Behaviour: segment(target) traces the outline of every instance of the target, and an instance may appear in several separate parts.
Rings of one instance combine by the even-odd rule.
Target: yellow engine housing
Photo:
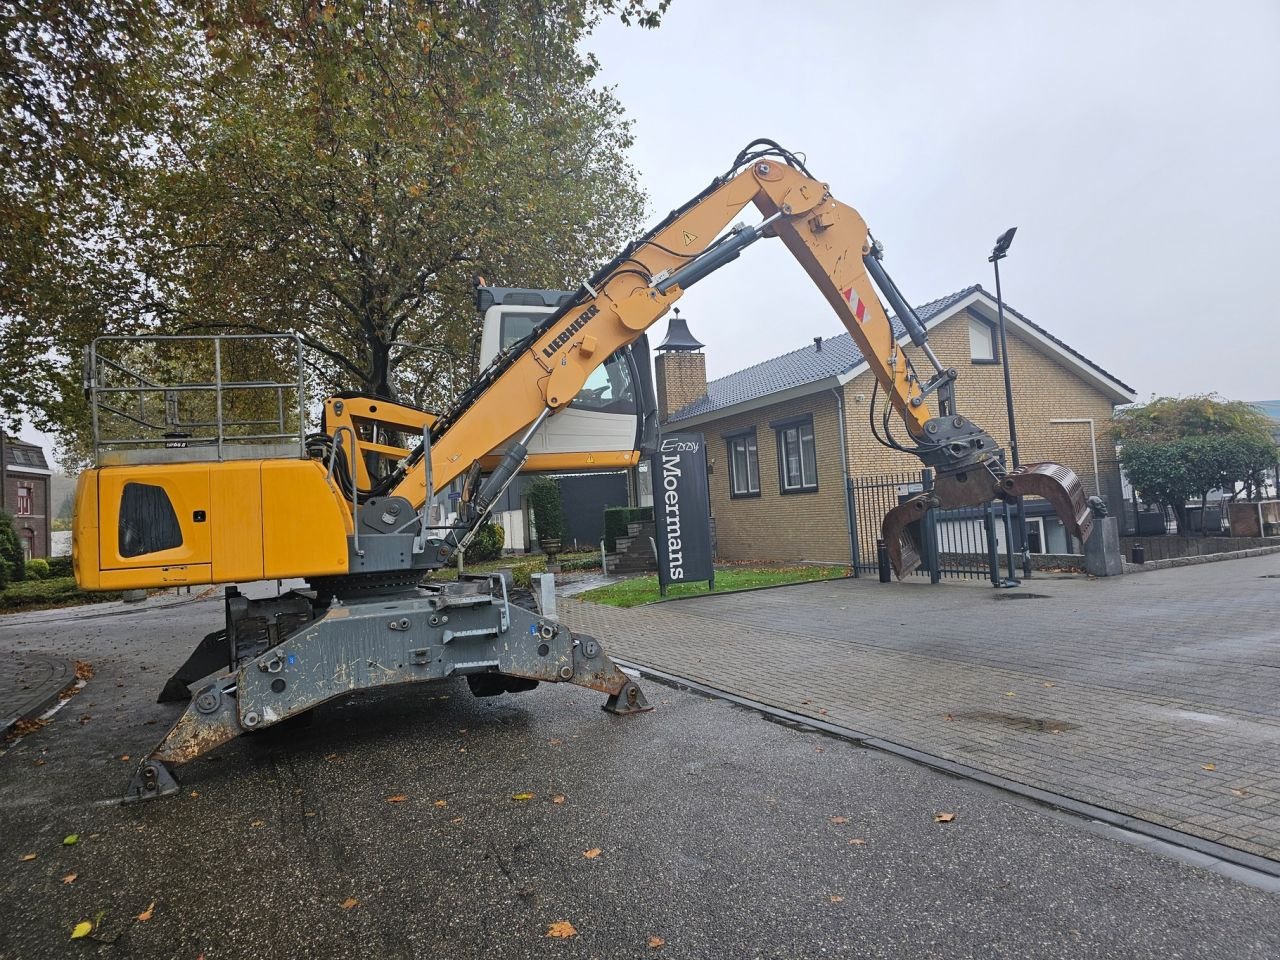
[[[79,478],[75,500],[72,555],[77,582],[85,590],[117,590],[345,574],[348,570],[347,538],[353,529],[350,509],[320,462],[300,458],[109,466],[84,471]]]

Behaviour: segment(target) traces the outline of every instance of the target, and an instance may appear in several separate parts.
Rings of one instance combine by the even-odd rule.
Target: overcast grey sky
[[[1280,25],[1279,0],[1200,2],[766,2],[762,0],[674,0],[659,31],[604,25],[589,44],[636,126],[633,160],[652,199],[654,219],[693,196],[756,136],[806,154],[809,168],[838,198],[858,209],[886,248],[886,267],[912,303],[925,302],[976,282],[995,290],[987,258],[996,236],[1013,224],[1020,229],[1001,274],[1005,300],[1134,387],[1140,396],[1215,391],[1232,400],[1280,396],[1280,325],[1272,281],[1280,267]],[[680,306],[707,353],[709,377],[717,377],[844,329],[780,244],[763,242],[688,293]]]
[[[993,289],[987,257],[995,237],[1009,225],[1020,228],[1001,280],[1007,301],[1147,396],[1215,391],[1232,400],[1280,397],[1280,326],[1273,283],[1280,260],[1280,0],[1118,2],[766,2],[762,0],[674,0],[661,28],[652,32],[606,23],[589,43],[635,124],[634,163],[652,199],[653,219],[679,205],[723,171],[744,144],[763,135],[807,156],[809,167],[840,199],[859,209],[887,249],[886,266],[910,301],[920,304],[976,282]],[[761,242],[685,296],[681,308],[707,349],[709,374],[714,378],[844,329],[779,243]]]

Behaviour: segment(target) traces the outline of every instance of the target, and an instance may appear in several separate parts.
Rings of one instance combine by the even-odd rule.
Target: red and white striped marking
[[[855,295],[853,286],[842,291],[842,296],[850,305],[858,322],[863,323],[864,321],[866,308],[864,303]]]

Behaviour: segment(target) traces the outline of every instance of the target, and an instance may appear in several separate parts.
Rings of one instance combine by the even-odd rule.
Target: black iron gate
[[[1002,523],[1004,506],[988,503],[981,506],[931,511],[913,525],[911,532],[921,547],[921,565],[911,576],[928,577],[934,584],[946,579],[990,579],[994,584],[999,578],[996,544],[996,523]],[[854,521],[853,551],[855,576],[876,575],[878,571],[877,542],[881,536],[881,524],[888,511],[909,497],[933,487],[932,470],[925,470],[851,479],[848,486],[849,507]]]

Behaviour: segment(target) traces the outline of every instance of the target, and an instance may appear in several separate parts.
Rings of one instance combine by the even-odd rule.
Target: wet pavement
[[[649,683],[653,713],[617,719],[600,711],[602,696],[579,688],[545,685],[532,693],[477,700],[459,683],[371,694],[321,707],[310,727],[242,738],[185,768],[181,795],[130,807],[115,803],[137,759],[157,740],[178,709],[153,703],[156,690],[198,637],[220,624],[217,601],[35,625],[0,618],[0,651],[29,650],[90,661],[97,674],[46,726],[9,747],[0,765],[0,959],[92,954],[135,958],[721,957],[1273,957],[1280,953],[1280,896],[1149,853],[1090,825],[887,755],[765,719],[732,704]],[[76,922],[97,919],[91,939],[68,941]],[[546,936],[560,922],[577,933],[564,939]]]
[[[601,638],[617,656],[722,690],[1084,802],[1261,857],[1280,861],[1280,579],[1280,553],[1100,580],[1035,578],[1015,590],[994,591],[983,583],[926,584],[844,580],[685,600],[623,610],[570,600],[561,603],[560,615],[572,628]]]

